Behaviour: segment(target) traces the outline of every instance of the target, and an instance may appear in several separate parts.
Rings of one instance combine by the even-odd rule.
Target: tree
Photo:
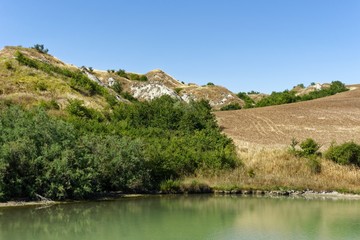
[[[49,50],[45,48],[43,44],[35,44],[32,48],[37,50],[38,52],[42,53],[47,54]]]

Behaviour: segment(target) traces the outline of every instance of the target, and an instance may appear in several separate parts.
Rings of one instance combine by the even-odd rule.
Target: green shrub
[[[128,76],[125,70],[121,69],[120,69],[115,73],[121,77],[128,78]]]
[[[301,83],[296,86],[304,89],[305,87],[305,85],[303,83]]]
[[[181,184],[179,180],[167,179],[169,180],[165,180],[160,183],[160,191],[164,193],[179,193],[181,190]]]
[[[305,140],[300,143],[300,149],[297,149],[299,142],[294,138],[293,137],[290,145],[290,149],[289,149],[291,153],[297,156],[309,157],[318,156],[322,154],[319,152],[320,146],[316,141],[311,138],[309,138]]]
[[[46,91],[48,87],[46,83],[42,81],[37,81],[39,82],[36,82],[35,86],[36,90],[42,91]]]
[[[39,107],[40,105],[40,107],[46,109],[44,110],[56,109],[54,110],[59,110],[60,108],[59,104],[55,101],[57,100],[52,99],[54,100],[46,101],[40,101]]]
[[[128,92],[122,92],[121,95],[122,97],[132,102],[136,102],[139,101]]]
[[[215,84],[211,82],[209,82],[205,85],[210,86],[215,86]]]
[[[227,105],[220,108],[221,111],[236,110],[241,109],[241,107],[239,103],[231,103]]]
[[[317,151],[320,149],[320,145],[314,140],[312,138],[308,138],[300,143],[301,151],[301,155],[304,156],[318,155],[321,154]]]
[[[255,106],[255,104],[254,100],[250,98],[248,94],[244,92],[240,92],[236,95],[245,102],[245,104],[244,108],[251,108]]]
[[[347,142],[340,145],[338,145],[332,144],[328,150],[326,151],[325,156],[326,158],[331,160],[337,163],[345,165],[346,164],[353,164],[359,166],[360,166],[360,145],[357,144],[353,142]]]
[[[110,106],[110,107],[114,107],[118,102],[118,101],[114,95],[107,93],[109,94],[105,94],[105,99]]]
[[[119,82],[115,80],[114,84],[113,84],[112,88],[116,93],[121,94],[121,93],[123,89],[121,83],[119,83]]]
[[[174,91],[178,94],[181,92],[182,88],[175,88]]]
[[[45,48],[43,44],[35,44],[32,48],[36,50],[41,53],[47,54],[49,50]]]
[[[81,100],[75,99],[69,100],[68,99],[69,104],[67,105],[66,110],[68,113],[74,116],[86,119],[94,119],[102,121],[103,117],[100,112],[97,112],[96,110],[89,108],[88,108],[83,105],[85,103]]]
[[[139,81],[148,81],[148,79],[146,75],[141,75],[139,79]]]
[[[14,67],[13,67],[11,62],[7,61],[6,60],[5,65],[6,69],[9,70],[14,70]]]

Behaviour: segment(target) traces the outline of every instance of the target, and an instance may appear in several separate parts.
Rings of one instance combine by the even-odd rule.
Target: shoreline
[[[296,190],[243,190],[237,189],[235,190],[213,190],[210,192],[190,192],[167,193],[159,192],[155,193],[137,194],[116,194],[116,196],[96,198],[92,199],[80,200],[74,200],[54,201],[50,200],[46,201],[16,201],[0,202],[0,209],[4,208],[21,207],[37,207],[42,208],[49,207],[55,205],[65,204],[86,202],[93,201],[112,201],[125,198],[134,198],[154,196],[184,195],[208,194],[214,196],[233,196],[256,197],[283,197],[311,199],[336,200],[360,200],[360,194],[348,193],[342,193],[335,191],[322,191],[304,190],[300,191]]]

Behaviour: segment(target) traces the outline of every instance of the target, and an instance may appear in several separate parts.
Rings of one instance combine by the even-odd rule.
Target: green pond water
[[[157,196],[138,198],[129,198],[112,201],[77,203],[55,205],[46,208],[32,207],[0,208],[0,240],[70,240],[147,239],[162,240],[183,239],[264,239],[268,240],[275,239],[360,239],[360,200],[336,200],[276,198],[257,197],[211,196],[204,195],[200,196]]]

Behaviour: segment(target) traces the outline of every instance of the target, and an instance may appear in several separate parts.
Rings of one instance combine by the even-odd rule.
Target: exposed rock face
[[[147,81],[138,81],[129,79],[127,76],[120,76],[114,71],[105,71],[80,67],[65,63],[54,57],[48,54],[42,54],[34,49],[30,49],[19,47],[6,47],[0,51],[0,55],[6,59],[14,59],[17,51],[19,51],[28,57],[56,66],[68,69],[74,71],[79,70],[91,80],[102,86],[108,88],[109,93],[113,95],[117,100],[126,102],[122,95],[115,92],[112,88],[117,81],[120,85],[123,93],[128,92],[134,97],[140,100],[151,100],[166,95],[187,102],[194,100],[208,100],[211,106],[215,109],[219,109],[223,106],[236,102],[243,106],[243,102],[234,94],[225,88],[218,86],[201,86],[194,84],[185,84],[180,82],[163,71],[158,69],[146,73]],[[51,85],[55,86],[55,84],[63,87],[54,89],[51,91],[58,91],[58,102],[66,102],[67,94],[80,99],[90,106],[92,101],[97,101],[96,108],[100,108],[106,104],[106,100],[100,96],[95,97],[91,96],[86,96],[69,86],[63,78],[59,78],[55,76]],[[9,89],[19,89],[15,86],[16,78],[12,81],[8,81],[0,87],[0,93],[9,92]],[[23,67],[27,71],[32,71],[31,69]],[[40,93],[44,95],[46,91]]]
[[[239,103],[242,107],[244,104],[243,100],[239,99],[236,95],[225,88],[220,86],[206,86],[202,87],[196,86],[191,85],[182,89],[179,94],[184,101],[188,102],[191,100],[199,100],[203,99],[208,100],[210,105],[215,109],[218,109],[231,103]]]
[[[298,96],[302,96],[310,93],[311,92],[317,91],[331,87],[329,86],[331,85],[326,83],[324,84],[317,83],[309,86],[305,88],[299,88],[295,87],[293,90],[297,92],[296,95]]]
[[[94,75],[85,70],[84,71],[85,73],[89,79],[97,83],[102,86],[104,86],[104,84]]]
[[[138,84],[131,86],[131,92],[134,97],[139,99],[142,100],[152,100],[152,99],[160,97],[164,95],[168,95],[174,98],[180,99],[180,98],[176,93],[175,91],[170,88],[169,88],[163,84],[157,83],[141,83],[143,84]]]
[[[115,82],[114,78],[110,77],[108,80],[108,86],[111,87],[115,84]]]

